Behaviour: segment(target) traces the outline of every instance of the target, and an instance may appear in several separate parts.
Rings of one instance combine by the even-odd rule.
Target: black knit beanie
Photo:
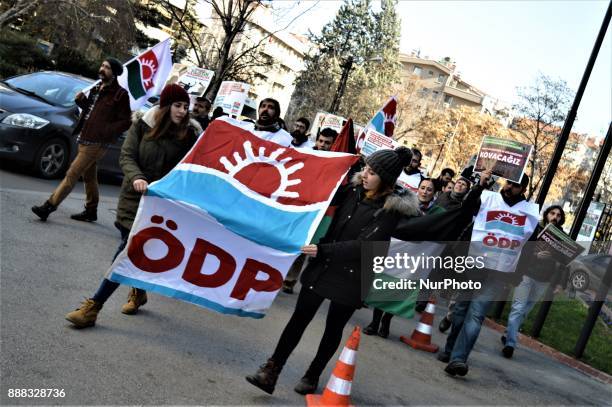
[[[115,58],[109,57],[104,60],[108,62],[115,77],[120,77],[123,72],[123,66],[121,62]]]
[[[378,175],[384,183],[390,186],[394,185],[397,179],[401,173],[404,167],[410,164],[412,157],[412,153],[410,149],[402,146],[394,150],[387,149],[377,151],[366,158],[366,164],[370,166],[374,172]]]

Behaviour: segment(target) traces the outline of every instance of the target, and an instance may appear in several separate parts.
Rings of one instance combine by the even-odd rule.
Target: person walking
[[[113,260],[126,246],[128,237],[138,209],[140,198],[147,190],[149,184],[162,178],[184,157],[194,144],[202,130],[197,122],[189,118],[189,95],[181,86],[174,84],[165,86],[161,94],[159,106],[155,106],[140,117],[135,117],[122,148],[119,161],[124,174],[119,198],[115,225],[120,231],[121,241]],[[98,314],[106,301],[114,292],[120,284],[104,278],[94,296],[83,301],[80,307],[66,315],[66,319],[79,328],[83,328],[95,325]],[[129,291],[128,301],[121,310],[125,314],[135,314],[147,301],[146,291],[133,288]]]
[[[99,200],[99,194],[97,178],[97,163],[105,154],[109,146],[113,144],[121,134],[130,127],[130,118],[131,114],[129,96],[126,90],[119,85],[116,78],[124,72],[121,62],[114,58],[107,58],[102,63],[99,70],[100,82],[91,89],[87,97],[82,91],[76,95],[75,102],[82,110],[79,120],[73,134],[77,134],[78,152],[60,184],[42,205],[30,208],[42,221],[46,221],[49,216],[71,192],[79,179],[83,177],[86,196],[85,208],[83,212],[71,215],[73,220],[93,222],[97,220],[97,208]]]
[[[518,339],[518,333],[524,319],[544,294],[551,283],[559,282],[558,276],[563,272],[561,264],[554,259],[549,251],[541,251],[535,250],[528,250],[521,262],[521,266],[525,268],[525,273],[520,284],[515,288],[510,312],[508,316],[507,326],[504,336],[500,337],[503,344],[502,355],[507,358],[512,358]],[[548,223],[560,228],[565,221],[565,214],[562,208],[557,205],[549,206],[544,212],[542,218],[534,233],[537,237]]]
[[[353,178],[353,182],[340,188],[330,204],[339,206],[328,231],[319,244],[302,246],[302,252],[312,258],[301,278],[302,285],[293,314],[282,333],[272,356],[253,374],[246,377],[248,382],[268,393],[273,393],[278,377],[288,358],[298,344],[304,332],[325,299],[330,300],[325,329],[317,352],[310,366],[294,390],[300,394],[308,394],[316,391],[320,375],[339,346],[344,328],[355,311],[362,306],[362,279],[373,278],[366,270],[361,270],[362,244],[367,241],[389,241],[399,219],[406,216],[417,216],[418,205],[415,199],[403,198],[393,193],[393,187],[403,168],[410,163],[411,153],[405,146],[394,150],[380,150],[366,158],[366,167]]]

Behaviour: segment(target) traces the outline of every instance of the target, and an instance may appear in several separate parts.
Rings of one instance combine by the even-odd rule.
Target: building
[[[294,83],[298,73],[305,68],[305,56],[309,53],[313,46],[307,38],[287,31],[275,26],[269,5],[259,4],[255,10],[245,28],[244,32],[238,35],[233,46],[234,52],[239,53],[257,45],[256,51],[260,54],[257,59],[271,61],[266,65],[253,66],[254,73],[247,104],[257,106],[261,100],[267,97],[271,97],[279,101],[281,108],[281,117],[285,114],[295,87]],[[200,20],[208,27],[202,37],[202,44],[210,44],[207,53],[207,59],[212,60],[215,51],[213,45],[221,40],[224,34],[218,18],[214,18],[214,12],[211,8],[209,17]]]

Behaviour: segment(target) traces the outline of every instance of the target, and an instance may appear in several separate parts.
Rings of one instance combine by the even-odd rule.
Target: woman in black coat
[[[269,393],[273,393],[278,376],[287,359],[298,344],[306,328],[325,299],[330,300],[325,329],[316,355],[305,375],[295,387],[295,391],[301,394],[315,393],[319,377],[341,342],[343,330],[356,309],[360,308],[367,292],[362,294],[362,278],[371,279],[372,270],[361,270],[362,252],[362,243],[368,241],[388,241],[401,217],[417,215],[418,205],[415,199],[403,198],[393,194],[393,187],[403,168],[410,163],[411,153],[409,149],[401,147],[395,150],[381,150],[367,157],[365,169],[353,178],[353,183],[341,188],[332,201],[332,205],[339,205],[327,234],[318,245],[307,245],[302,248],[302,253],[312,257],[301,278],[302,286],[294,312],[283,332],[273,354],[255,374],[246,377],[247,381]]]

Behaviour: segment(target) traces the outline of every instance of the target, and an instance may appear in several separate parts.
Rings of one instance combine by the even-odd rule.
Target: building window
[[[428,71],[429,76],[432,77],[434,74],[434,72],[430,70],[431,71]]]
[[[449,95],[445,95],[444,99],[444,103],[448,103],[449,105],[452,104],[453,98],[453,97]]]
[[[439,74],[436,81],[438,83],[443,83],[445,79],[445,75],[441,74]]]
[[[418,75],[420,76],[422,72],[422,68],[418,66],[414,66],[413,73],[413,74]]]
[[[439,91],[434,91],[436,90],[432,91],[433,97],[438,97],[440,93]]]

